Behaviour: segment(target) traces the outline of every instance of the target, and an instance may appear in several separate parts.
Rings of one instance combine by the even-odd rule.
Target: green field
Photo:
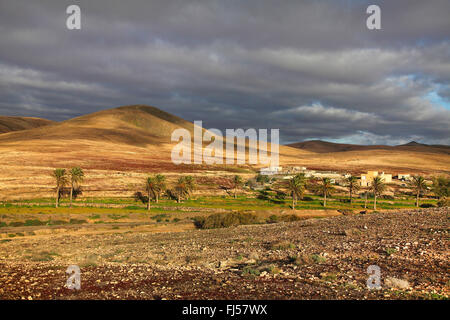
[[[267,196],[253,197],[239,196],[235,199],[229,196],[215,196],[195,197],[178,203],[173,200],[161,199],[159,203],[151,202],[151,212],[182,211],[183,208],[221,209],[242,211],[255,210],[291,209],[291,200],[288,196],[284,199],[278,199],[269,192]],[[132,211],[141,212],[146,209],[146,205],[131,198],[90,198],[88,199],[79,199],[74,202],[74,207],[70,209],[75,213],[78,211],[79,207],[111,210],[115,212]],[[327,199],[327,204],[326,209],[323,205],[323,198],[315,195],[306,195],[303,200],[299,200],[295,208],[298,210],[320,210],[327,209],[331,210],[348,209],[357,211],[364,210],[364,206],[365,200],[360,198],[354,198],[352,206],[347,196],[335,196]],[[54,199],[48,198],[40,199],[20,200],[4,202],[0,204],[0,213],[6,209],[19,208],[49,208],[54,207]],[[408,208],[415,208],[415,197],[408,197],[396,200],[379,198],[377,200],[377,210],[382,210]],[[428,198],[420,199],[420,203],[422,207],[436,206],[437,200]],[[61,199],[60,204],[62,210],[67,210],[68,203],[68,199]],[[373,198],[368,198],[367,203],[367,209],[373,209]]]

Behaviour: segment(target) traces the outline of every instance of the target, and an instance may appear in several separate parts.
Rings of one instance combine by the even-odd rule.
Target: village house
[[[408,181],[412,179],[410,178],[412,178],[410,174],[401,174],[399,173],[397,177],[399,179],[397,180]]]
[[[260,174],[263,175],[271,175],[278,174],[282,173],[282,167],[280,166],[276,166],[278,167],[273,167],[261,168],[260,170]]]
[[[378,176],[379,177],[381,178],[384,183],[391,183],[392,181],[392,174],[385,174],[384,172],[378,173],[378,171],[368,171],[367,174],[363,174],[361,175],[360,184],[363,187],[369,187],[374,178]]]

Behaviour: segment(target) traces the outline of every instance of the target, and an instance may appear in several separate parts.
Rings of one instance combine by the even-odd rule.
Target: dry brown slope
[[[94,141],[110,143],[127,144],[127,145],[144,147],[148,144],[160,143],[163,141],[170,141],[170,136],[173,130],[180,127],[193,131],[193,124],[180,118],[162,111],[154,107],[137,105],[135,106],[128,106],[105,110],[82,116],[55,124],[51,126],[38,128],[24,132],[12,132],[8,134],[0,136],[0,144],[5,143],[14,143],[35,140],[40,140],[36,144],[47,143],[51,141],[62,143],[60,141]]]
[[[49,120],[40,118],[30,117],[3,116],[0,116],[0,134],[16,131],[25,130],[45,126],[55,123],[54,121]]]

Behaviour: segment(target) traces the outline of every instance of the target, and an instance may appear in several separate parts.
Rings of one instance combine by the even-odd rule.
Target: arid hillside
[[[396,146],[378,145],[360,145],[350,144],[334,143],[326,141],[316,140],[307,141],[290,144],[288,146],[316,153],[332,153],[336,152],[359,151],[375,150],[398,151],[406,151],[428,153],[437,153],[450,154],[450,146],[440,145],[431,145],[423,144],[412,141],[406,144]]]
[[[130,185],[138,183],[147,173],[163,173],[167,175],[175,175],[186,173],[202,176],[206,174],[234,174],[238,172],[253,176],[259,166],[242,165],[238,167],[233,165],[175,165],[171,160],[171,153],[176,142],[171,142],[171,135],[174,129],[183,127],[193,133],[194,127],[192,123],[153,107],[139,105],[122,107],[98,112],[58,123],[31,129],[0,134],[0,199],[40,197],[51,195],[53,183],[50,173],[56,168],[67,168],[79,166],[86,170],[85,191],[84,196],[116,196],[130,191]],[[433,152],[426,148],[408,147],[398,147],[390,149],[359,150],[343,152],[319,153],[286,146],[279,146],[280,166],[304,166],[315,169],[346,171],[357,173],[372,169],[394,173],[401,172],[419,172],[429,175],[450,173],[450,155],[445,152]]]
[[[39,118],[29,117],[18,117],[0,116],[0,134],[15,131],[26,130],[49,125],[54,123],[53,121]]]

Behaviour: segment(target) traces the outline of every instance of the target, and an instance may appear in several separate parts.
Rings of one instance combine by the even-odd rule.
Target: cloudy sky
[[[450,0],[365,1],[361,0],[324,1],[234,0],[175,1],[169,0],[110,0],[68,1],[0,0],[0,114],[43,117],[54,120],[62,120],[83,114],[123,105],[142,104],[152,105],[191,121],[200,119],[207,128],[279,128],[283,144],[312,139],[365,144],[399,144],[414,140],[426,143],[450,144]],[[66,7],[77,3],[81,9],[81,30],[67,30],[66,25]],[[381,30],[368,30],[366,26],[366,9],[372,3],[381,7]]]

